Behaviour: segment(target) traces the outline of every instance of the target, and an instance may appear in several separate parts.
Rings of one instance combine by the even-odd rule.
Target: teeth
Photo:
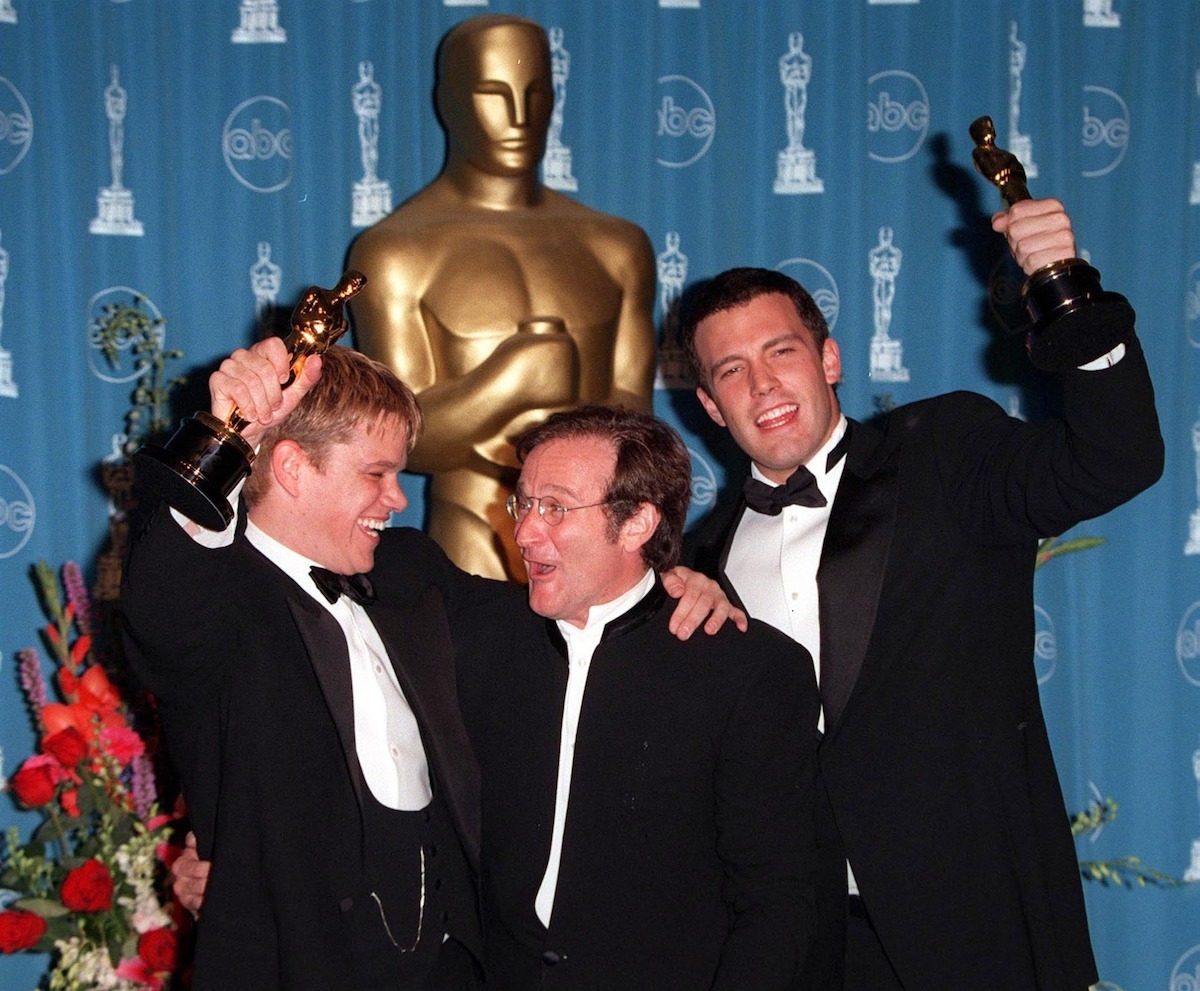
[[[784,406],[775,408],[770,410],[759,416],[756,420],[756,425],[763,426],[768,426],[772,423],[787,416],[798,409],[798,404],[791,404]]]
[[[378,531],[385,529],[388,522],[383,519],[361,518],[357,522],[362,527]]]

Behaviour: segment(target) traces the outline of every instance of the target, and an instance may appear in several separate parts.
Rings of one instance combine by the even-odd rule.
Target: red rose
[[[9,780],[9,787],[23,805],[29,808],[37,808],[48,804],[54,797],[58,784],[67,779],[68,775],[63,771],[56,758],[48,755],[36,755],[27,759],[13,776]]]
[[[106,910],[111,906],[114,886],[110,872],[104,864],[97,860],[92,859],[69,872],[62,885],[61,898],[64,905],[73,911],[93,912]]]
[[[75,727],[68,727],[48,736],[43,740],[42,747],[43,751],[55,757],[63,767],[70,769],[75,768],[87,753],[87,742]]]
[[[72,788],[64,791],[60,797],[61,806],[68,816],[75,817],[79,817],[81,813],[78,801],[78,788]]]
[[[150,971],[161,972],[174,970],[177,959],[177,939],[175,934],[170,928],[157,928],[140,935],[136,950]]]
[[[33,948],[45,933],[47,928],[46,920],[34,913],[17,909],[0,912],[0,953],[12,953]]]

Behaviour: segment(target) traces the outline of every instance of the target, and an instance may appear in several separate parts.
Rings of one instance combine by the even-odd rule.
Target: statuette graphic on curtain
[[[352,226],[356,228],[368,227],[390,213],[392,208],[392,190],[389,182],[378,177],[377,172],[379,157],[380,116],[383,90],[375,80],[373,63],[365,60],[358,63],[359,80],[352,90],[352,105],[358,121],[358,134],[364,177],[354,183],[352,194]]]
[[[13,369],[12,354],[0,344],[0,397],[11,398],[17,398],[19,390],[12,377]],[[9,270],[9,254],[0,244],[0,342],[2,342],[5,298],[5,286]]]
[[[788,37],[788,49],[779,60],[780,79],[785,92],[786,125],[788,144],[777,156],[777,170],[773,188],[776,194],[811,194],[824,192],[824,183],[816,174],[815,152],[805,148],[803,142],[806,120],[808,86],[812,76],[813,58],[803,51],[803,35],[799,32],[791,32]]]
[[[279,23],[279,5],[277,0],[241,0],[239,7],[240,24],[232,31],[231,41],[236,44],[283,43],[287,41],[286,31]]]
[[[894,243],[893,228],[884,226],[879,229],[879,243],[868,253],[869,269],[873,284],[874,331],[870,346],[870,379],[880,382],[908,382],[911,373],[903,364],[903,346],[901,341],[891,337],[889,333],[892,319],[897,277],[901,268],[902,252]]]
[[[1019,124],[1022,87],[1022,76],[1026,63],[1027,47],[1018,37],[1018,26],[1015,20],[1010,24],[1010,85],[1008,145],[1014,155],[1023,163],[1026,175],[1030,178],[1038,178],[1038,169],[1033,157],[1032,137],[1021,133]]]
[[[570,73],[570,54],[563,46],[563,28],[550,26],[548,33],[550,48],[554,105],[548,129],[546,149],[542,164],[543,180],[547,187],[565,191],[577,191],[578,183],[572,172],[572,151],[562,140],[567,81]]]
[[[271,244],[265,240],[257,244],[257,260],[249,269],[251,289],[255,299],[256,324],[262,334],[271,333],[272,318],[281,286],[282,276],[282,269],[271,260]]]
[[[1083,26],[1094,28],[1119,28],[1121,24],[1120,15],[1113,10],[1113,0],[1083,0]]]
[[[114,63],[111,67],[111,82],[104,92],[105,111],[109,124],[110,167],[112,180],[109,186],[100,190],[97,198],[98,212],[89,225],[90,233],[100,235],[144,236],[143,224],[134,217],[134,193],[123,186],[124,156],[124,123],[128,102],[127,91],[119,84],[119,68]]]
[[[688,389],[693,387],[685,355],[678,338],[675,303],[682,295],[688,272],[688,258],[680,249],[680,234],[676,231],[668,231],[665,236],[665,250],[657,255],[656,263],[659,288],[659,303],[663,329],[662,339],[658,352],[658,364],[654,389]]]

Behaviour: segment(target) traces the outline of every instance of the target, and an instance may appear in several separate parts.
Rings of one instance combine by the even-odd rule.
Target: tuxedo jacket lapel
[[[418,722],[429,761],[446,796],[451,812],[458,821],[472,865],[477,868],[480,842],[478,815],[470,811],[480,808],[480,786],[478,768],[460,716],[454,673],[453,650],[440,593],[436,588],[429,587],[410,605],[398,609],[378,603],[366,608],[386,647],[399,684]]]
[[[339,736],[347,769],[358,801],[361,807],[366,784],[357,756],[354,728],[353,696],[348,649],[343,631],[331,615],[308,595],[298,590],[288,596],[287,602]]]
[[[877,464],[877,452],[883,438],[875,428],[850,420],[850,438],[846,464],[831,511],[817,576],[821,632],[821,668],[820,687],[827,734],[836,728],[859,677],[877,615],[883,577],[894,530],[897,499],[897,480],[894,466]],[[724,570],[734,537],[747,505],[741,497],[723,521],[713,521],[720,539],[700,547],[696,563],[699,569],[716,576],[733,603],[742,606]]]
[[[892,466],[872,470],[865,465],[868,450],[856,440],[871,441],[878,435],[859,424],[852,424],[855,431],[828,525],[817,575],[821,637],[821,666],[820,689],[828,735],[835,731],[859,677],[875,623],[894,528],[897,499],[896,471]]]

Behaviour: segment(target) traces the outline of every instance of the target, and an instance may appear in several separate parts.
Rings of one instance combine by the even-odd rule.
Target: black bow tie
[[[806,466],[800,465],[788,478],[784,484],[774,486],[752,477],[746,479],[744,486],[744,496],[748,508],[765,515],[778,516],[785,506],[794,505],[816,508],[827,506],[827,500],[820,490],[814,475]],[[848,447],[849,429],[829,453],[826,464],[827,473],[843,457]]]
[[[360,605],[369,605],[375,601],[375,595],[372,583],[365,574],[357,574],[348,576],[336,573],[318,566],[313,566],[310,570],[311,577],[327,600],[332,604],[343,594]]]
[[[798,505],[815,508],[825,506],[827,501],[821,492],[814,476],[808,468],[802,465],[797,468],[783,485],[770,485],[752,477],[746,479],[744,486],[745,503],[753,510],[764,515],[778,516],[786,505]]]

